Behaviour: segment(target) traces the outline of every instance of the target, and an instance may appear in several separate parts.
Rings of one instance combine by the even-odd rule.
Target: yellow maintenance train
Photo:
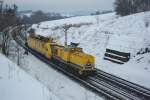
[[[72,45],[64,46],[58,45],[57,43],[53,41],[53,38],[47,38],[42,36],[36,35],[31,35],[27,37],[27,43],[28,47],[29,47],[43,55],[47,58],[51,60],[56,60],[62,63],[69,65],[68,67],[72,69],[78,73],[80,75],[86,75],[90,73],[92,73],[96,71],[95,66],[95,60],[94,56],[87,54],[83,52],[82,48],[76,47],[78,46],[74,43],[70,44]]]

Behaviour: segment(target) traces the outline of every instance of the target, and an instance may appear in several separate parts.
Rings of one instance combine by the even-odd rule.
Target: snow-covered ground
[[[9,60],[4,56],[1,53],[0,56],[0,89],[0,99],[3,100],[60,100],[59,98],[43,85],[38,82],[38,81],[34,79],[21,69],[15,64]]]
[[[39,81],[47,87],[49,91],[55,95],[55,96],[61,100],[103,100],[103,99],[95,94],[96,93],[91,92],[85,88],[81,86],[77,83],[73,81],[67,77],[53,69],[48,65],[44,63],[32,55],[30,54],[26,56],[25,57],[25,63],[28,65],[23,66],[22,69],[23,69],[33,77]]]
[[[58,42],[62,44],[64,44],[64,32],[62,27],[66,25],[72,24],[73,28],[72,26],[68,31],[68,44],[71,42],[79,42],[80,44],[79,46],[83,48],[84,51],[95,56],[96,58],[96,67],[110,73],[128,80],[142,85],[146,87],[150,88],[150,78],[148,77],[150,72],[150,54],[148,53],[137,55],[138,52],[145,49],[146,48],[150,49],[150,16],[150,12],[141,12],[143,13],[139,13],[123,17],[118,16],[113,13],[96,16],[90,16],[74,17],[72,18],[53,21],[41,22],[43,23],[33,25],[32,27],[36,30],[36,34],[39,34],[45,36],[50,36],[54,38]],[[125,52],[129,52],[131,53],[131,57],[130,61],[122,65],[115,64],[111,62],[103,60],[104,55],[106,48],[108,48]]]

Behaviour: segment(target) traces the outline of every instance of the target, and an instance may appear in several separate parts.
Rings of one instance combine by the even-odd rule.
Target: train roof
[[[42,41],[53,41],[53,38],[49,37],[45,37],[40,35],[34,35],[36,34],[32,35],[34,34],[30,34],[31,37],[38,39]]]

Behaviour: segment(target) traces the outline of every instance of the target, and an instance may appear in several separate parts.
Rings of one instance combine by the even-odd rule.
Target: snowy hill
[[[68,31],[68,44],[71,42],[79,42],[80,44],[79,46],[83,48],[84,51],[93,55],[96,57],[96,67],[105,71],[111,73],[128,80],[145,86],[150,88],[150,79],[148,78],[150,71],[150,54],[146,51],[150,50],[150,38],[149,40],[150,34],[150,12],[141,12],[143,13],[138,13],[133,15],[122,17],[115,15],[115,13],[106,14],[97,16],[88,16],[76,17],[65,19],[60,20],[43,22],[37,25],[37,24],[33,25],[32,27],[36,29],[36,33],[45,36],[52,36],[57,41],[62,44],[64,44],[64,35],[63,26],[68,24],[72,24],[73,28],[72,26]],[[121,65],[110,62],[103,59],[106,48],[108,48],[124,52],[127,52],[131,53],[131,59],[125,64]]]
[[[0,55],[0,65],[1,63],[0,72],[0,99],[3,100],[49,100],[49,98],[51,98],[55,100],[60,100],[46,88],[45,87],[30,76],[16,65],[10,61],[5,57],[1,54]]]

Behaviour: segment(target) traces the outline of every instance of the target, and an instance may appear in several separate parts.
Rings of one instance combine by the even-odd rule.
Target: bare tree
[[[4,0],[0,0],[0,13],[2,13],[3,1]]]
[[[0,1],[0,6],[1,4],[0,11],[0,40],[1,38],[0,42],[1,40],[0,46],[1,44],[2,53],[7,56],[9,55],[9,51],[8,48],[9,50],[9,45],[11,40],[10,33],[9,34],[10,27],[17,25],[17,20],[18,22],[17,17],[17,13],[16,15],[17,11],[17,6],[15,4],[11,6],[8,6],[7,3],[4,7],[3,4],[3,3],[4,2]]]
[[[1,45],[2,53],[7,56],[9,55],[9,48],[10,44],[9,46],[11,39],[9,33],[10,32],[4,31],[6,32],[2,32],[0,33],[1,41]]]
[[[118,15],[122,15],[123,16],[132,14],[145,11],[149,11],[150,9],[150,0],[116,0],[115,5],[115,10]]]

